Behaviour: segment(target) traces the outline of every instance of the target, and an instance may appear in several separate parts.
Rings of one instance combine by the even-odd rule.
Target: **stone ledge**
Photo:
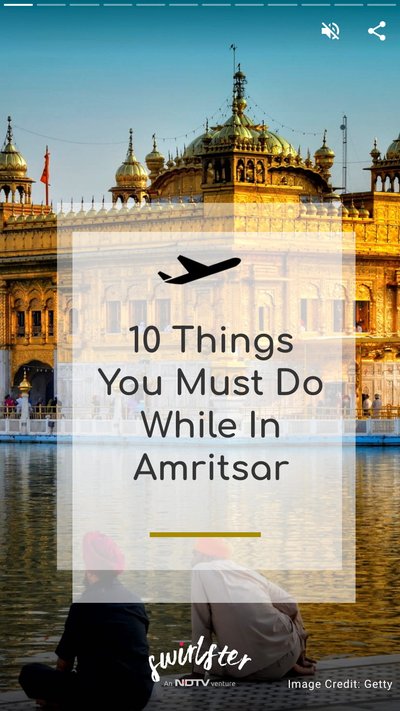
[[[152,698],[147,706],[145,711],[224,711],[228,708],[232,711],[265,711],[266,707],[270,711],[304,711],[311,708],[315,711],[324,711],[328,707],[338,711],[352,710],[391,711],[400,707],[400,655],[385,655],[359,658],[341,658],[324,660],[319,663],[316,675],[308,679],[317,682],[321,682],[322,688],[318,690],[288,688],[288,679],[275,682],[236,682],[236,686],[220,687],[178,687],[174,686],[175,675],[163,676],[160,683],[156,685]],[[22,691],[11,691],[0,695],[0,711],[32,711],[37,708],[34,702],[27,700]],[[391,681],[393,685],[390,691],[386,689],[369,689],[364,687],[365,679]],[[343,683],[348,679],[356,683],[356,688],[325,688],[325,681],[330,680]],[[166,686],[165,682],[172,682],[171,686]],[[290,679],[300,681],[300,677]]]

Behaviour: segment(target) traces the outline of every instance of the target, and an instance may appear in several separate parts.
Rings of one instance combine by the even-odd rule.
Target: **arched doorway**
[[[53,369],[49,364],[36,360],[32,360],[20,367],[16,373],[14,379],[13,388],[16,394],[19,385],[23,378],[25,370],[28,379],[32,387],[30,393],[29,400],[34,406],[40,402],[47,404],[49,400],[54,397],[54,373]]]

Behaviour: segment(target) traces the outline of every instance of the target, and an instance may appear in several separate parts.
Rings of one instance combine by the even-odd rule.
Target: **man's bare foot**
[[[297,662],[301,666],[307,667],[316,665],[316,660],[309,657],[304,653],[302,653],[298,659]]]
[[[298,663],[296,663],[292,668],[289,673],[289,675],[293,675],[291,674],[302,676],[314,675],[316,670],[315,665],[311,664],[311,663],[306,666],[302,664]]]

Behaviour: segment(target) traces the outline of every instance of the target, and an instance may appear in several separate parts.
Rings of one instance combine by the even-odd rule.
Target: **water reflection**
[[[19,666],[27,660],[50,661],[62,629],[71,596],[71,579],[69,573],[56,571],[56,451],[54,446],[36,445],[0,445],[0,522],[2,575],[0,586],[3,613],[0,620],[1,658],[0,689],[16,688]],[[311,635],[310,652],[318,658],[343,655],[371,655],[397,652],[400,634],[399,617],[400,579],[397,554],[400,511],[400,496],[398,464],[399,451],[395,448],[366,448],[357,450],[357,604],[316,604],[302,605],[303,617]],[[188,605],[149,604],[151,623],[149,639],[153,653],[176,648],[179,642],[190,639],[190,610]]]

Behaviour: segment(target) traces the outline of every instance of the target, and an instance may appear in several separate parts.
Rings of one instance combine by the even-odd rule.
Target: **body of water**
[[[2,610],[0,621],[0,688],[4,690],[16,688],[19,670],[22,664],[31,661],[53,662],[54,653],[71,600],[71,573],[56,570],[56,447],[52,445],[4,445],[0,447],[0,496],[1,576],[0,591]],[[358,448],[357,453],[357,600],[355,604],[302,604],[302,613],[310,635],[309,650],[317,659],[338,656],[359,656],[398,653],[400,637],[400,575],[398,561],[398,545],[400,525],[399,449],[389,448]],[[152,653],[174,649],[179,641],[190,639],[190,606],[182,604],[160,604],[147,605],[151,621],[149,637]],[[298,535],[302,535],[301,520]]]

